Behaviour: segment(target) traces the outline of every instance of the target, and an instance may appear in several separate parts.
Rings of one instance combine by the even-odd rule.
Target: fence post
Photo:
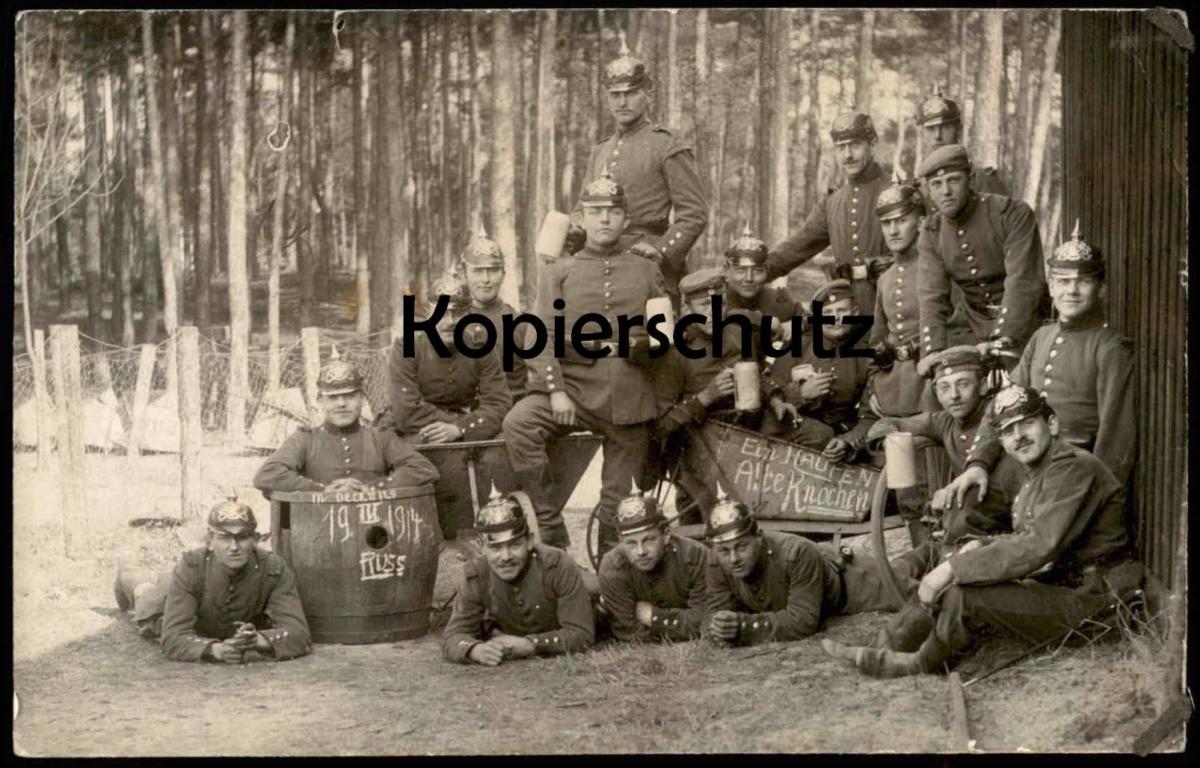
[[[178,328],[178,351],[179,363],[178,396],[180,431],[181,481],[181,518],[186,524],[200,520],[202,507],[200,453],[202,435],[199,348],[199,333],[195,325]]]
[[[131,418],[131,425],[127,441],[127,455],[140,456],[142,435],[144,428],[145,415],[150,393],[156,356],[156,347],[151,344],[142,344],[141,348]]]
[[[50,441],[52,433],[52,408],[48,395],[46,384],[45,342],[44,333],[40,328],[33,331],[34,345],[30,351],[33,368],[37,414],[37,465],[39,470],[49,468],[50,456]]]
[[[320,370],[320,336],[319,328],[313,327],[306,327],[301,329],[301,337],[305,369],[305,395],[309,411],[310,422],[313,427],[320,426],[321,420],[317,406],[317,382]]]
[[[50,325],[54,382],[59,401],[58,416],[58,435],[59,479],[64,546],[67,557],[72,559],[83,553],[83,547],[90,538],[85,493],[85,474],[82,423],[80,353],[78,329],[75,325]]]

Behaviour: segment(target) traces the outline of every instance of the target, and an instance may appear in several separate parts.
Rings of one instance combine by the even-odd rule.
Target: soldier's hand
[[[424,442],[434,444],[451,442],[460,439],[464,432],[456,425],[445,422],[435,422],[422,428],[419,433]]]
[[[952,495],[952,502],[955,509],[962,508],[969,492],[974,487],[978,487],[978,501],[982,502],[987,493],[989,485],[988,472],[976,464],[968,467],[946,487]]]
[[[710,619],[709,626],[710,636],[715,640],[725,643],[730,643],[736,639],[739,625],[738,615],[735,611],[722,610],[714,613]]]
[[[805,380],[800,386],[800,393],[802,398],[809,401],[818,399],[825,396],[831,391],[835,373],[827,371],[825,372],[820,372]]]
[[[244,663],[244,650],[234,645],[227,641],[215,643],[211,648],[210,652],[215,659],[231,664],[240,664]]]
[[[734,395],[736,388],[736,382],[731,368],[722,368],[698,395],[701,402],[708,407],[724,397]]]
[[[525,637],[506,634],[498,634],[492,637],[490,642],[498,644],[505,652],[506,657],[517,659],[532,657],[536,653],[536,649],[532,641]]]
[[[958,553],[962,553],[969,552],[982,546],[985,543],[980,539],[971,539],[958,548]]]
[[[897,431],[898,427],[894,421],[890,419],[884,418],[873,424],[869,429],[867,435],[867,441],[872,442],[883,438],[888,434]]]
[[[563,391],[557,391],[550,394],[550,403],[553,419],[555,424],[566,426],[574,426],[576,422],[576,410],[575,405],[568,394]]]
[[[653,605],[645,601],[638,601],[635,605],[635,617],[638,623],[648,627],[651,626],[653,617]]]
[[[949,586],[953,578],[953,573],[949,561],[941,563],[923,577],[917,591],[919,601],[924,604],[930,604],[934,603],[942,591]]]
[[[851,455],[852,449],[848,441],[842,438],[835,437],[828,442],[822,451],[822,455],[826,458],[836,462],[840,462],[845,460]]]
[[[361,493],[367,490],[366,486],[360,481],[354,478],[344,477],[334,480],[326,486],[325,491],[339,493]]]
[[[774,414],[781,424],[787,424],[789,420],[793,423],[800,422],[800,415],[795,405],[784,400],[782,396],[777,394],[770,400],[769,404]]]
[[[487,666],[497,666],[504,660],[504,652],[501,646],[490,641],[472,646],[468,654],[468,658],[472,661],[479,664]]]
[[[663,253],[656,247],[645,242],[638,242],[629,247],[629,252],[635,255],[652,261],[659,265],[663,258]]]
[[[771,322],[771,338],[784,344],[789,344],[792,337],[792,327],[790,321],[785,321],[778,317],[772,317]]]

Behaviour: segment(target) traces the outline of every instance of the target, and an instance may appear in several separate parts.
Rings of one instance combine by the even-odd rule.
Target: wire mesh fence
[[[80,355],[80,377],[86,447],[93,450],[124,450],[123,436],[131,429],[142,353],[141,347],[122,348],[93,340],[81,334],[81,339],[91,350]],[[316,403],[309,402],[305,361],[300,341],[281,348],[279,355],[279,378],[274,391],[270,385],[270,362],[267,350],[250,350],[249,359],[244,431],[252,431],[257,421],[279,413],[296,422],[306,422]],[[231,444],[227,437],[231,355],[230,346],[202,334],[198,351],[203,442],[207,445],[263,448],[262,443]],[[388,332],[369,335],[320,339],[320,364],[328,362],[335,348],[341,358],[353,363],[364,377],[366,397],[372,414],[378,414],[388,401]],[[34,362],[30,354],[24,353],[13,357],[13,451],[35,449],[39,439]],[[154,359],[149,375],[149,405],[162,411],[177,412],[176,394],[168,384],[170,344],[166,341],[154,346]],[[51,414],[59,401],[49,341],[42,351],[46,366],[45,387]],[[54,446],[54,421],[51,417],[47,437]],[[95,427],[98,419],[110,422],[100,434]]]

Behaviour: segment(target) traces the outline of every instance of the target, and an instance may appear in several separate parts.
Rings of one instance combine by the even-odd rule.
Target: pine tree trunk
[[[271,253],[268,269],[268,390],[273,392],[278,388],[280,381],[280,271],[283,259],[288,178],[288,161],[291,153],[295,153],[295,146],[290,141],[282,149],[274,153],[277,160],[273,212]],[[282,82],[279,104],[278,126],[289,126],[291,118],[292,66],[296,23],[294,13],[288,13],[281,70]],[[355,37],[356,45],[361,35],[356,29]],[[361,158],[356,156],[356,166],[361,166]],[[362,147],[356,140],[356,151]],[[280,127],[279,131],[283,133],[287,130]],[[356,59],[356,72],[359,63]]]
[[[981,11],[983,18],[983,43],[981,51],[978,87],[976,91],[975,132],[971,137],[972,163],[978,167],[997,166],[999,162],[1001,143],[1001,122],[1003,118],[1000,82],[1004,79],[1003,64],[1003,11]]]
[[[176,91],[175,67],[178,58],[174,30],[179,20],[177,15],[172,24],[164,30],[164,53],[160,86],[161,99],[159,103],[163,124],[162,131],[167,191],[167,204],[166,213],[172,239],[170,252],[174,261],[175,288],[179,318],[182,319],[185,299],[185,276],[187,271],[184,247],[184,234],[180,226],[182,206],[181,194],[186,182],[181,165],[181,159],[183,151],[178,110],[179,97]]]
[[[805,199],[806,210],[815,205],[821,194],[819,175],[822,146],[820,132],[821,110],[819,86],[822,60],[819,49],[820,38],[820,12],[814,9],[810,11],[810,45],[809,98],[810,106],[807,117],[807,155],[805,179],[806,186]]]
[[[249,284],[247,266],[247,222],[248,218],[247,169],[247,129],[246,125],[247,101],[246,83],[247,75],[247,11],[234,11],[233,15],[230,75],[231,103],[231,139],[229,157],[229,209],[228,237],[230,328],[231,349],[226,434],[231,444],[238,444],[244,436],[246,399],[248,392],[248,353],[250,330]]]
[[[370,227],[371,259],[373,280],[371,286],[372,328],[383,328],[391,322],[391,270],[390,230],[392,223],[390,217],[379,213],[392,211],[389,182],[393,170],[388,166],[389,144],[400,141],[394,130],[389,130],[387,123],[392,111],[390,102],[398,97],[394,88],[394,54],[392,50],[396,38],[392,30],[394,23],[389,14],[374,19],[381,43],[375,49],[375,61],[371,71],[375,127],[371,149],[373,215],[367,217]]]
[[[518,51],[513,43],[512,26],[512,14],[506,10],[492,13],[493,33],[492,116],[491,188],[492,234],[504,254],[506,274],[501,290],[501,298],[511,305],[519,305],[523,290],[522,266],[517,253],[515,212],[512,192],[516,182],[516,147],[514,131],[514,93],[513,84],[517,74],[513,63]]]
[[[540,27],[536,99],[538,106],[536,133],[536,169],[533,182],[535,203],[529,217],[530,225],[527,241],[532,242],[536,235],[537,228],[548,212],[555,209],[556,161],[555,129],[558,121],[555,109],[557,101],[554,97],[555,45],[557,38],[557,10],[551,9],[537,12],[541,22]],[[529,259],[533,279],[529,281],[531,285],[536,286],[536,259]]]
[[[176,251],[178,239],[173,235],[169,213],[170,206],[165,167],[163,138],[161,134],[156,80],[158,71],[153,40],[153,25],[151,12],[142,12],[141,19],[142,42],[144,55],[143,67],[146,86],[146,114],[150,147],[150,194],[147,199],[154,202],[147,207],[152,209],[157,229],[159,256],[162,267],[163,289],[163,312],[167,336],[173,336],[178,326],[177,283],[175,267],[178,262]]]
[[[667,115],[667,124],[673,130],[679,131],[683,129],[682,118],[682,102],[680,88],[678,47],[678,9],[669,9],[668,14],[666,80],[668,88]]]
[[[1049,130],[1058,49],[1061,31],[1061,12],[1053,12],[1051,24],[1046,41],[1037,109],[1033,124],[1033,131],[1029,142],[1027,159],[1025,164],[1027,169],[1022,199],[1032,203],[1042,181],[1043,163]]]
[[[210,297],[211,233],[203,220],[203,212],[208,210],[207,203],[211,184],[211,171],[208,165],[206,153],[208,142],[204,139],[208,105],[207,87],[208,73],[206,62],[206,41],[202,35],[198,41],[194,81],[195,94],[194,135],[191,139],[192,149],[191,168],[194,187],[187,199],[186,212],[193,247],[192,254],[196,287],[192,295],[194,316],[197,327],[206,328],[211,325],[210,310]]]
[[[411,228],[413,184],[409,169],[405,167],[404,148],[398,138],[394,142],[390,136],[387,144],[388,194],[391,222],[389,230],[390,240],[387,251],[391,260],[390,282],[392,301],[392,328],[402,331],[402,295],[424,292],[414,289],[412,262],[413,253],[407,247]],[[402,111],[412,112],[416,103],[403,104],[395,85],[399,84],[403,87],[403,41],[402,19],[398,18],[394,23],[392,54],[388,58],[388,71],[380,90],[393,90],[385,104],[384,125],[396,126],[404,124]],[[415,86],[412,91],[415,100]]]
[[[856,110],[870,114],[872,77],[872,65],[874,60],[873,47],[873,42],[876,19],[876,10],[863,10],[862,16],[857,66],[857,73],[855,93]]]
[[[57,251],[58,285],[58,313],[61,316],[70,312],[70,298],[71,278],[69,232],[69,216],[64,212],[55,218],[55,242]]]
[[[363,117],[364,33],[365,19],[353,31],[352,113],[353,153],[353,194],[354,210],[351,226],[351,242],[356,274],[356,333],[367,334],[371,328],[370,263],[364,222],[366,201],[366,177],[364,171],[364,134],[365,126]],[[277,204],[282,204],[282,197],[277,197]],[[289,19],[289,30],[295,24]],[[291,42],[289,37],[288,48],[290,56]]]
[[[101,178],[104,159],[103,132],[95,73],[89,72],[83,76],[83,90],[85,153],[84,185],[93,190],[81,200],[84,217],[84,236],[81,242],[85,253],[85,280],[88,316],[87,335],[102,339],[106,337],[105,323],[102,316],[103,300],[102,245],[102,204],[103,182]]]
[[[470,100],[470,185],[468,195],[468,224],[473,236],[484,220],[483,173],[488,161],[485,145],[482,122],[481,109],[482,80],[479,74],[478,50],[479,46],[477,22],[474,14],[468,14],[468,64],[470,72],[470,84],[472,96]]]
[[[793,23],[791,10],[774,9],[766,12],[772,17],[770,50],[772,79],[770,100],[772,104],[769,137],[770,151],[768,185],[770,189],[769,204],[767,208],[767,242],[777,242],[787,236],[790,204],[790,155],[788,147],[788,109],[790,102],[790,36]]]
[[[1014,190],[1023,189],[1028,168],[1022,150],[1030,141],[1033,118],[1034,104],[1032,87],[1036,46],[1036,38],[1032,11],[1022,10],[1020,14],[1020,72],[1018,84],[1017,101],[1016,129],[1009,132],[1009,171]]]

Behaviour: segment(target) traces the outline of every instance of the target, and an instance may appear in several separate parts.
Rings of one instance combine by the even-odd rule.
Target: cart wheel
[[[594,571],[598,573],[600,564],[599,545],[599,537],[600,523],[599,512],[601,507],[598,502],[590,513],[586,529],[585,539],[585,546],[589,560]]]
[[[889,491],[886,485],[886,474],[881,472],[877,479],[871,501],[872,540],[876,553],[877,566],[880,570],[880,574],[883,580],[888,586],[897,608],[903,607],[905,600],[899,582],[889,562],[884,534],[884,519]]]

